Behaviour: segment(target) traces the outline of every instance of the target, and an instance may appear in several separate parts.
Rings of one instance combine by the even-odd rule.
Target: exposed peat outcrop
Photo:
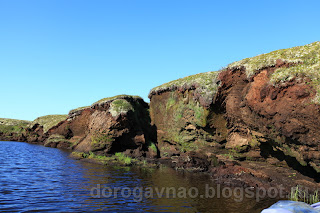
[[[134,96],[121,95],[119,96],[103,99],[93,104],[89,107],[84,107],[70,111],[68,118],[57,126],[49,130],[51,135],[60,135],[65,137],[72,145],[72,149],[77,152],[91,153],[104,156],[114,154],[118,152],[125,152],[127,155],[135,157],[156,157],[158,153],[156,146],[155,132],[150,125],[150,118],[148,114],[148,104],[144,102],[142,98]],[[50,144],[50,137],[47,143]]]
[[[170,158],[177,168],[196,168],[211,171],[217,180],[234,184],[247,185],[273,186],[278,185],[294,186],[298,184],[317,186],[320,179],[320,143],[319,139],[320,133],[319,99],[320,61],[320,41],[304,46],[281,50],[236,62],[219,72],[204,73],[170,82],[153,89],[149,95],[150,101],[150,113],[153,124],[157,127],[158,143],[160,150],[161,156]],[[207,164],[194,160],[195,153],[207,160]]]
[[[29,121],[10,119],[0,119],[0,140],[9,141],[14,141],[27,142],[37,144],[41,144],[43,145],[45,141],[49,136],[48,130],[54,126],[59,124],[59,123],[67,118],[67,115],[48,115],[46,116],[39,117],[33,121]]]
[[[159,162],[167,163],[177,169],[202,172],[210,172],[217,182],[233,185],[269,187],[283,185],[288,192],[291,186],[302,185],[313,188],[319,187],[320,175],[320,41],[304,46],[280,50],[235,62],[219,72],[202,73],[166,83],[151,90],[149,94],[150,104],[145,103],[141,97],[124,95],[103,99],[89,106],[71,110],[67,116],[43,116],[31,122],[8,119],[0,119],[0,140],[24,141],[42,144],[49,147],[72,149],[79,158],[90,155],[120,160],[127,156],[139,158],[159,158]]]

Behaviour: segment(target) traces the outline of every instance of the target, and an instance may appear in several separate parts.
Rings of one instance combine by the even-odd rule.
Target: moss
[[[110,147],[113,140],[113,139],[109,134],[105,134],[98,132],[96,132],[91,138],[91,150],[94,151],[105,149],[109,148],[109,145]]]
[[[149,169],[157,167],[157,165],[153,163],[146,160],[141,160],[135,159],[125,155],[124,153],[116,153],[113,155],[108,156],[100,155],[96,155],[95,153],[91,152],[87,153],[83,152],[73,152],[69,155],[73,158],[78,159],[89,159],[101,164],[112,166],[113,166],[117,169],[129,168],[127,167],[129,166],[133,166],[135,165],[140,167]]]
[[[31,124],[30,126],[32,126],[36,124],[39,124],[44,127],[43,128],[44,132],[46,132],[50,129],[55,126],[62,121],[66,120],[67,119],[67,115],[46,115],[48,116],[44,116],[36,118]]]
[[[198,150],[199,148],[197,144],[191,142],[181,141],[180,142],[180,146],[179,148],[181,152],[186,152]]]
[[[213,141],[212,136],[203,128],[206,128],[208,124],[208,117],[210,109],[205,107],[201,106],[199,102],[195,100],[193,95],[194,91],[186,91],[182,93],[177,91],[173,91],[171,92],[157,97],[157,104],[152,104],[151,109],[153,112],[152,116],[157,116],[161,129],[167,133],[163,136],[163,140],[171,141],[177,144],[183,152],[188,151],[196,150],[200,147],[204,147],[204,142],[206,146],[208,141]]]
[[[231,160],[234,160],[234,156],[230,153],[226,154],[222,154],[222,155]]]
[[[190,117],[189,121],[193,124],[194,124],[201,127],[205,127],[207,124],[207,117],[209,114],[209,110],[208,110],[201,106],[198,102],[191,100],[186,104],[181,100],[182,101],[177,102],[172,108],[174,116],[174,122],[179,123],[183,117]]]
[[[176,100],[174,98],[170,97],[167,102],[166,107],[167,111],[169,109],[176,104]]]
[[[122,153],[115,153],[115,155],[114,155],[117,160],[122,164],[127,165],[131,165],[133,160],[132,158],[127,156]]]
[[[90,108],[90,106],[83,106],[85,107],[80,107],[69,111],[68,115],[69,113],[69,115],[72,114],[79,112],[83,111],[82,110]]]
[[[283,61],[288,63],[299,64],[301,63],[301,67],[300,65],[299,68],[295,67],[280,69],[275,74],[273,77],[275,81],[276,80],[286,79],[294,74],[294,70],[300,70],[304,72],[317,72],[319,69],[319,65],[320,59],[319,61],[320,42],[315,42],[304,46],[300,46],[286,49],[283,49],[260,55],[251,58],[247,58],[237,62],[231,63],[227,68],[238,68],[245,67],[248,78],[249,77],[255,74],[257,71],[267,67],[271,67],[276,65],[277,58]],[[285,70],[289,76],[279,74]]]
[[[28,127],[28,125],[32,122],[23,120],[10,119],[0,118],[0,132],[7,134],[8,133],[20,133],[24,132],[26,127]]]
[[[216,167],[220,164],[218,159],[215,155],[211,155],[209,158],[209,160],[212,166]]]
[[[250,142],[249,140],[249,144],[251,148],[254,148],[259,146],[259,141],[255,135],[252,135],[252,138]]]
[[[286,144],[282,144],[282,149],[281,149],[285,155],[290,156],[294,158],[303,166],[307,166],[308,164],[308,163],[304,161],[303,157],[301,155],[298,151],[295,151],[295,149],[290,147]]]
[[[52,134],[54,135],[50,135],[50,136],[45,142],[44,146],[50,146],[50,144],[55,143],[64,143],[69,144],[70,148],[72,145],[72,143],[63,136],[58,134]]]
[[[193,89],[199,94],[207,101],[205,102],[212,102],[212,99],[215,95],[217,91],[218,87],[217,83],[217,79],[219,72],[205,72],[207,73],[202,73],[190,76],[169,82],[159,86],[152,89],[149,94],[149,98],[154,94],[156,94],[161,91],[173,91],[179,88],[183,87],[187,89]]]
[[[148,148],[152,149],[152,152],[153,150],[156,154],[158,150],[156,146],[153,142],[149,142]]]
[[[319,41],[307,45],[274,51],[270,53],[260,55],[255,57],[243,59],[242,60],[231,64],[227,67],[232,69],[244,67],[246,69],[246,73],[248,77],[253,75],[260,70],[267,67],[272,67],[276,65],[277,58],[285,62],[292,65],[289,67],[285,67],[279,68],[274,71],[270,77],[270,81],[273,85],[284,82],[289,81],[295,78],[307,78],[312,81],[311,86],[313,86],[317,92],[314,102],[320,104],[320,43]]]
[[[79,159],[85,158],[84,155],[85,157],[85,153],[83,152],[73,152],[69,155],[74,158]]]
[[[121,114],[124,114],[130,111],[134,111],[134,109],[132,105],[127,100],[121,99],[117,99],[113,101],[112,101],[110,105],[109,111],[113,117],[115,117]]]
[[[237,148],[226,150],[229,152],[227,153],[221,154],[224,156],[230,159],[231,160],[240,160],[245,158],[243,153],[240,153],[238,149]]]
[[[13,126],[26,126],[32,122],[24,120],[8,119],[4,118],[0,118],[0,125]]]
[[[143,100],[140,96],[136,96],[126,95],[122,94],[124,95],[121,95],[110,97],[105,98],[101,99],[98,101],[92,104],[91,107],[98,104],[102,104],[104,103],[111,102],[118,99],[139,99]]]

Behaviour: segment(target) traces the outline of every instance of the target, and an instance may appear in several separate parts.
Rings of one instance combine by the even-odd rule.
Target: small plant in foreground
[[[127,156],[122,153],[115,153],[115,156],[118,161],[126,165],[130,165],[132,162],[132,158],[131,158]]]
[[[309,191],[302,188],[298,186],[291,188],[291,191],[289,199],[293,201],[301,201],[310,204],[312,204],[320,202],[318,189],[311,194],[310,195]]]

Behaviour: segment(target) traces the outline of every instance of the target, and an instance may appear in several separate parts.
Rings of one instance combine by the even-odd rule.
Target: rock
[[[196,127],[194,125],[190,124],[184,129],[192,131],[190,130],[196,130]]]
[[[49,130],[50,134],[57,134],[62,135],[70,140],[77,141],[73,147],[74,151],[87,153],[92,152],[98,155],[103,155],[114,154],[118,152],[125,152],[128,156],[139,157],[148,155],[148,157],[155,157],[159,154],[149,149],[149,141],[156,141],[155,135],[156,135],[155,129],[150,124],[150,119],[148,113],[148,104],[144,102],[142,98],[134,96],[121,95],[116,97],[106,98],[101,100],[91,105],[91,107],[84,107],[77,110],[71,110],[68,118],[56,127]]]
[[[248,146],[249,144],[249,140],[247,138],[240,135],[236,133],[232,133],[229,137],[228,142],[226,144],[226,148],[229,149],[236,148],[240,148],[244,146]]]
[[[185,153],[180,156],[176,158],[175,163],[176,163],[175,166],[177,169],[185,169],[191,171],[208,171],[210,164],[211,166],[211,161],[209,161],[208,157],[205,155],[201,153],[193,151],[191,151],[186,153]],[[215,163],[214,161],[213,164]]]
[[[72,143],[63,136],[61,135],[53,134],[45,141],[44,146],[53,148],[70,149],[71,149],[72,145]]]
[[[167,83],[151,90],[149,94],[150,100],[150,114],[152,123],[157,129],[159,147],[165,147],[166,142],[175,147],[181,157],[175,157],[175,162],[185,165],[185,152],[204,150],[240,161],[259,161],[274,168],[283,163],[315,181],[320,181],[320,162],[319,155],[320,149],[319,142],[320,134],[319,130],[320,122],[319,90],[320,86],[317,80],[320,76],[316,69],[319,65],[319,50],[320,42],[316,42],[309,45],[276,51],[230,64],[227,68],[222,70],[215,75],[211,73],[191,76]],[[196,79],[205,79],[205,76],[211,76],[210,87],[198,83]],[[299,53],[304,52],[303,58]],[[162,157],[163,150],[159,149]],[[230,149],[224,151],[223,147]]]

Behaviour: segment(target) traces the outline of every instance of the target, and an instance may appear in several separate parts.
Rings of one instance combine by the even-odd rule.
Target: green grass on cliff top
[[[181,87],[186,86],[184,87],[189,88],[194,85],[198,85],[198,86],[201,90],[201,94],[205,95],[213,95],[217,90],[217,86],[216,82],[219,72],[204,72],[206,73],[201,73],[194,75],[189,76],[163,84],[159,86],[154,88],[150,91],[149,96],[153,94],[151,93],[156,93],[159,91],[164,91]]]
[[[104,103],[109,102],[111,102],[116,100],[132,98],[133,99],[143,99],[139,96],[135,96],[122,94],[123,95],[112,96],[114,97],[109,97],[101,99],[98,101],[94,103],[90,106],[86,106],[77,108],[69,111],[69,115],[85,109],[93,107],[95,105]],[[115,103],[113,108],[114,110],[114,112],[119,111],[119,112],[125,110],[133,108],[129,102],[128,104],[122,101],[124,103],[119,105],[120,101],[118,104],[116,103]],[[127,105],[129,104],[130,106]],[[115,106],[117,105],[117,107]],[[124,106],[125,105],[127,106]]]
[[[7,134],[8,133],[21,133],[24,129],[24,128],[28,127],[28,126],[32,122],[23,120],[10,119],[0,118],[0,132]]]
[[[139,96],[135,96],[127,95],[122,94],[124,95],[119,95],[111,97],[104,98],[92,104],[91,106],[95,106],[93,105],[104,103],[113,101],[117,99],[126,99],[130,98],[135,99],[143,99]]]
[[[67,115],[46,115],[48,116],[44,116],[36,118],[31,124],[31,126],[38,123],[39,124],[43,126],[44,132],[46,132],[51,128],[55,126],[62,121],[67,119]]]
[[[12,119],[0,118],[0,125],[13,126],[20,126],[25,127],[31,123],[31,121],[21,120]]]
[[[124,114],[130,111],[134,111],[134,106],[133,108],[132,104],[127,101],[123,99],[117,99],[113,101],[112,102],[110,105],[109,112],[113,115],[111,116],[115,117],[119,115],[124,113]]]
[[[256,56],[257,57],[247,58],[230,64],[227,68],[231,69],[244,67],[249,78],[263,68],[272,67],[276,65],[276,61],[280,59],[285,62],[293,65],[288,68],[282,68],[276,69],[274,73],[271,76],[270,82],[273,84],[289,81],[295,78],[301,78],[308,77],[313,83],[313,85],[317,91],[316,102],[320,103],[320,42],[319,41],[307,45],[274,51],[269,53]],[[192,85],[196,83],[201,87],[201,94],[208,97],[212,95],[216,92],[218,86],[215,82],[219,72],[208,72],[206,73],[202,73],[190,76],[166,83],[152,89],[149,94],[149,97],[155,93],[162,90],[163,91],[174,89],[184,86],[190,87]]]
[[[75,109],[70,110],[68,114],[70,115],[71,114],[75,113],[79,111],[81,111],[85,109],[90,108],[90,106],[85,106],[83,107],[79,107]]]
[[[311,80],[314,79],[320,80],[320,42],[315,42],[310,44],[302,46],[292,47],[294,48],[283,49],[260,55],[251,58],[247,58],[237,62],[231,63],[227,68],[239,68],[243,67],[246,69],[246,73],[248,77],[252,76],[258,71],[264,68],[269,67],[275,66],[278,58],[285,62],[295,64],[295,65],[288,68],[282,68],[278,69],[272,74],[271,79],[272,83],[284,82],[292,79],[295,77],[309,77]]]

